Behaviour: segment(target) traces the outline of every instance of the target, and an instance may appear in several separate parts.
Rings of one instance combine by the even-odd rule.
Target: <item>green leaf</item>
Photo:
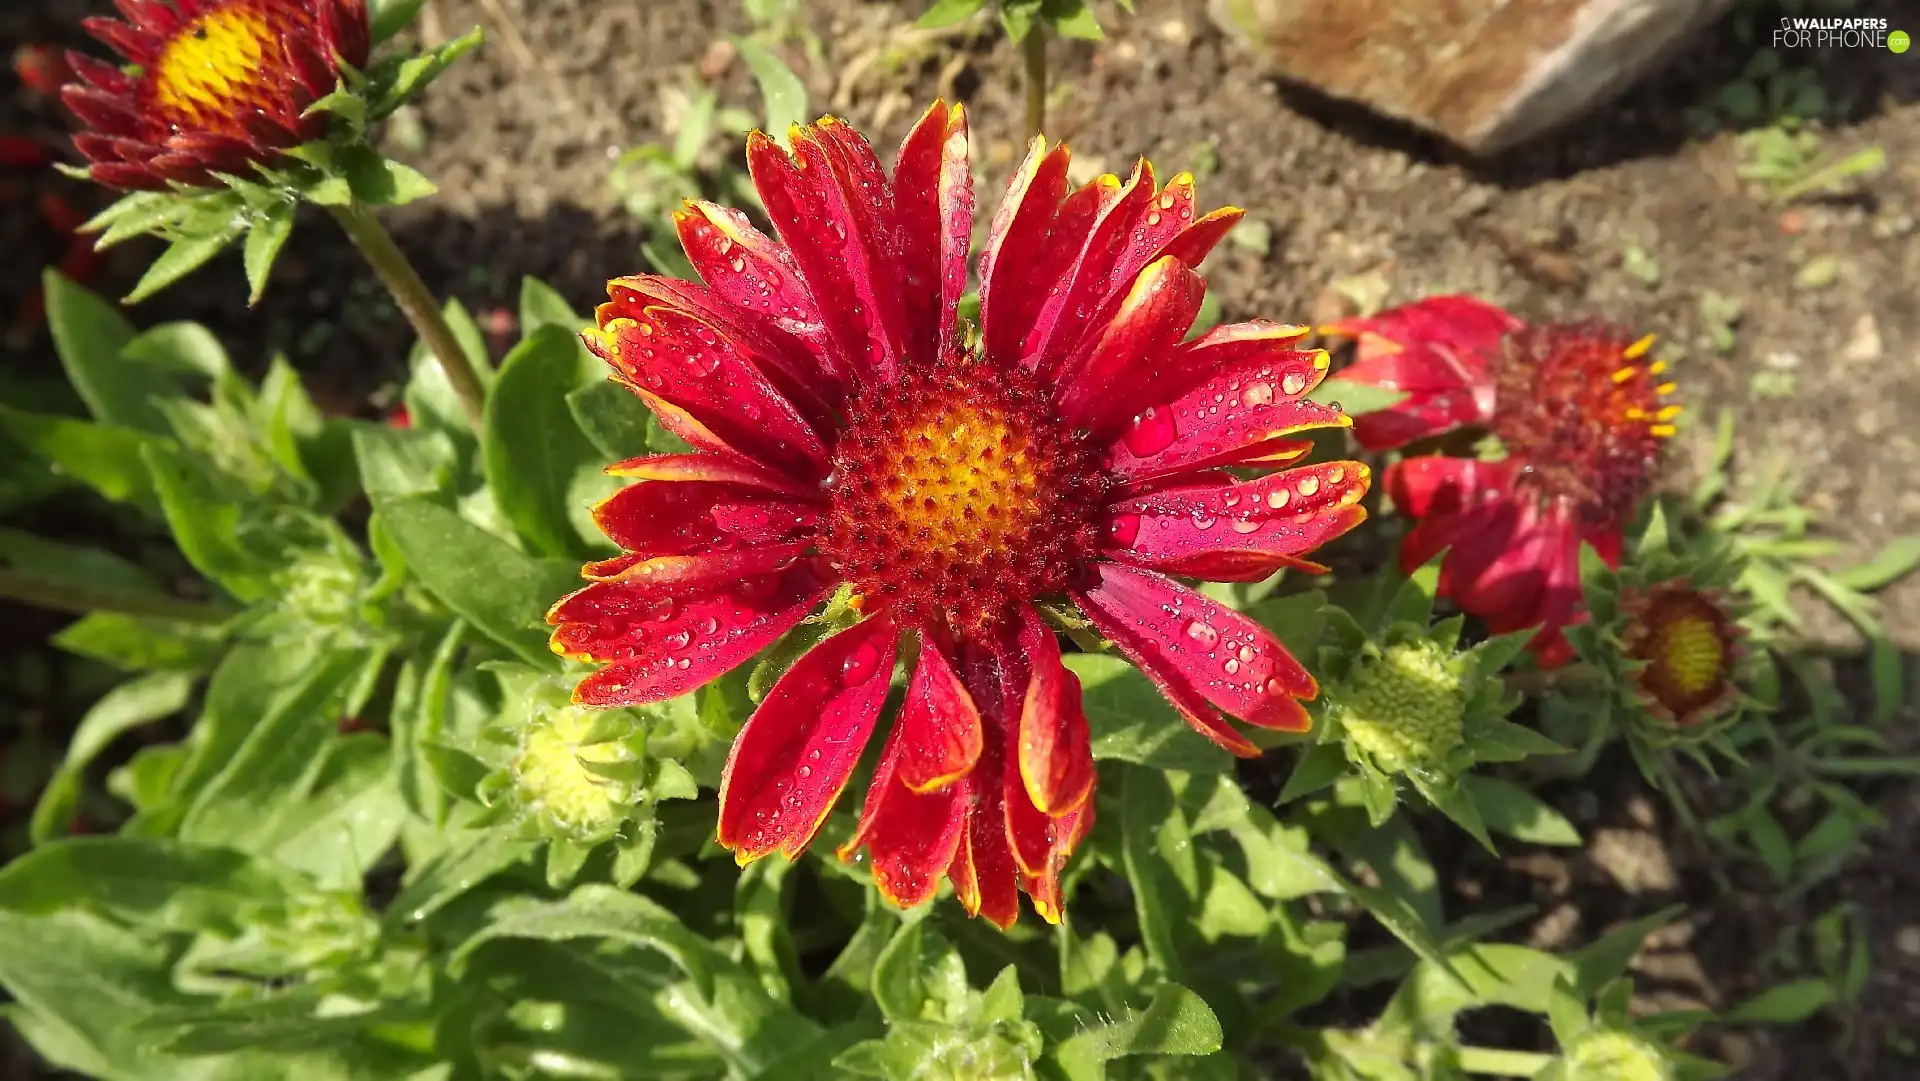
[[[988,0],[937,0],[934,4],[920,16],[915,25],[923,29],[938,29],[953,25],[976,15],[987,6]]]
[[[1576,974],[1575,987],[1582,1000],[1591,999],[1601,987],[1625,974],[1629,962],[1650,934],[1674,920],[1684,911],[1684,906],[1675,905],[1612,929],[1593,943],[1575,952],[1568,958]]]
[[[0,910],[23,915],[48,915],[66,908],[86,906],[138,925],[171,931],[236,930],[263,907],[283,905],[290,896],[291,880],[237,851],[160,839],[118,836],[68,838],[40,847],[0,868]]]
[[[34,845],[41,845],[62,832],[71,824],[85,769],[102,751],[124,732],[178,712],[186,705],[194,680],[190,674],[178,672],[158,672],[129,681],[108,692],[81,718],[62,761],[46,786],[32,815],[29,835]]]
[[[1350,765],[1341,746],[1338,742],[1312,745],[1304,750],[1276,800],[1276,804],[1283,804],[1323,790],[1348,773]]]
[[[790,126],[806,121],[807,103],[806,87],[790,69],[762,43],[756,39],[736,36],[732,39],[755,78],[762,93],[767,131],[785,147]]]
[[[366,206],[401,206],[435,194],[438,188],[426,176],[411,167],[388,158],[364,145],[346,147],[339,155],[339,165],[349,183],[354,200]]]
[[[73,386],[97,422],[153,434],[165,434],[170,429],[153,400],[180,393],[171,378],[147,364],[126,360],[122,352],[135,336],[135,329],[121,314],[117,307],[49,269],[43,276],[47,320],[59,357]]]
[[[335,739],[340,706],[366,658],[360,650],[335,649],[326,653],[287,692],[276,695],[268,712],[255,718],[240,745],[188,805],[179,832],[181,839],[263,852],[310,817],[312,810],[290,794],[310,790],[325,770],[329,746]]]
[[[1478,722],[1472,735],[1472,745],[1480,761],[1517,761],[1533,755],[1554,755],[1570,753],[1567,749],[1536,730],[1499,718],[1484,718]]]
[[[541,327],[552,325],[576,335],[592,324],[592,320],[578,314],[558,291],[538,278],[529,276],[522,279],[519,307],[520,328],[523,336],[528,336]]]
[[[417,498],[387,500],[378,510],[380,521],[421,582],[446,606],[484,633],[537,667],[551,671],[557,663],[545,643],[544,612],[577,583],[577,566],[541,563],[513,549],[508,543],[465,520],[454,511]]]
[[[1408,393],[1333,377],[1325,380],[1307,396],[1307,400],[1324,405],[1340,404],[1347,414],[1358,416],[1391,408],[1408,398]]]
[[[295,218],[295,205],[289,202],[277,206],[254,221],[246,239],[243,251],[243,261],[250,292],[249,305],[257,304],[263,295],[273,265],[293,229]]]
[[[1504,779],[1470,774],[1461,778],[1460,782],[1489,830],[1529,843],[1555,846],[1578,847],[1583,843],[1576,828],[1559,812],[1522,787]]]
[[[526,861],[538,849],[538,842],[517,837],[507,830],[491,828],[462,831],[434,856],[425,862],[410,867],[400,892],[388,907],[386,918],[390,925],[422,921],[493,876]]]
[[[80,547],[38,537],[17,530],[0,528],[0,560],[17,571],[40,580],[65,586],[126,594],[156,596],[163,592],[146,571],[114,554],[100,549]]]
[[[552,325],[543,325],[526,337],[505,359],[486,403],[483,463],[495,502],[531,549],[547,556],[580,558],[590,554],[589,544],[570,522],[568,497],[573,480],[584,468],[599,477],[603,456],[577,425],[565,395],[596,376],[601,363],[583,348],[574,332]]]
[[[1726,1011],[1720,1018],[1723,1023],[1735,1025],[1746,1024],[1795,1025],[1807,1020],[1837,1000],[1834,989],[1826,980],[1809,978],[1793,981],[1772,987]]]
[[[372,108],[369,119],[380,120],[420,93],[454,61],[483,42],[485,33],[477,26],[467,33],[434,49],[376,66],[370,74]]]
[[[354,455],[359,468],[360,483],[377,508],[387,499],[434,495],[448,491],[453,487],[458,463],[457,448],[445,432],[394,428],[382,425],[358,425],[352,431]]]
[[[148,268],[134,288],[122,301],[126,304],[137,304],[178,281],[207,263],[227,247],[240,232],[241,226],[229,225],[213,231],[186,235],[174,240]]]
[[[410,378],[404,392],[404,401],[416,428],[444,431],[458,440],[471,438],[470,426],[458,395],[438,362],[422,343],[417,342],[409,355]],[[483,384],[491,381],[493,370],[485,337],[459,300],[449,300],[443,307],[443,317]]]
[[[963,960],[952,944],[920,919],[901,926],[877,960],[872,974],[871,999],[889,1023],[944,1015],[946,1006],[964,998],[968,986]]]
[[[683,975],[660,1000],[663,1010],[745,1076],[755,1076],[779,1060],[820,1038],[816,1024],[768,996],[756,978],[661,906],[644,897],[605,886],[587,884],[557,902],[516,899],[495,907],[490,922],[453,951],[447,963],[457,976],[472,962],[477,951],[490,943],[512,939],[564,942],[580,939],[600,939],[661,954]],[[658,977],[631,986],[633,995],[654,996],[661,988]]]
[[[296,787],[282,794],[279,802],[289,813],[244,847],[269,854],[278,865],[306,873],[324,889],[358,892],[368,871],[393,847],[406,812],[392,769],[392,750],[388,741],[374,732],[361,732],[329,740],[319,756],[319,765],[306,773]]]
[[[376,44],[384,42],[395,36],[411,24],[425,4],[425,0],[369,0],[369,18],[371,30],[371,40]]]
[[[278,593],[273,577],[278,562],[246,547],[245,509],[220,490],[201,463],[176,450],[155,443],[144,446],[141,453],[150,470],[156,491],[173,537],[190,564],[244,602],[261,600]]]
[[[1085,0],[1045,0],[1041,10],[1043,19],[1062,37],[1093,41],[1099,41],[1105,37],[1097,19]]]
[[[632,392],[617,383],[603,379],[572,390],[565,397],[576,423],[607,461],[615,462],[646,454],[651,449],[659,429],[651,413]]]
[[[212,626],[132,617],[116,613],[96,612],[68,625],[51,639],[53,645],[70,653],[98,660],[119,668],[138,671],[157,670],[203,671],[217,662],[224,647],[224,631]]]
[[[141,451],[145,445],[162,443],[162,437],[133,428],[57,416],[26,413],[0,403],[0,428],[25,450],[46,460],[57,473],[73,477],[110,501],[129,503],[156,510],[160,504]]]
[[[1229,770],[1233,761],[1227,753],[1193,731],[1144,675],[1123,659],[1104,654],[1071,654],[1064,658],[1068,668],[1076,674],[1083,684],[1083,702],[1092,736],[1093,757],[1129,762],[1156,769],[1211,773]]]
[[[1832,573],[1829,578],[1843,587],[1862,593],[1872,592],[1882,588],[1920,568],[1920,535],[1907,535],[1890,542],[1869,560]]]
[[[1131,885],[1141,941],[1150,959],[1171,978],[1179,978],[1184,966],[1179,942],[1191,922],[1198,901],[1199,873],[1184,816],[1178,811],[1166,775],[1150,769],[1136,766],[1123,769],[1120,789],[1122,866]]]
[[[1223,1034],[1219,1021],[1201,996],[1177,984],[1163,984],[1154,988],[1149,1004],[1138,1011],[1129,1010],[1124,1017],[1087,1028],[1060,1044],[1053,1053],[1069,1071],[1077,1064],[1097,1063],[1134,1055],[1213,1055],[1222,1049]]]

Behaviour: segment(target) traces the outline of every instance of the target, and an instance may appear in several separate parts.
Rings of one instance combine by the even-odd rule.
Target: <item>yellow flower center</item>
[[[267,51],[276,41],[273,26],[261,11],[248,3],[228,4],[197,18],[168,41],[154,65],[151,83],[156,105],[169,123],[177,127],[205,125],[209,116],[225,118],[238,103],[254,97]]]
[[[912,373],[890,386],[867,392],[856,405],[836,455],[831,481],[832,514],[823,548],[869,604],[889,606],[907,622],[943,621],[958,633],[1001,619],[1010,603],[1064,590],[1080,561],[1094,549],[1091,508],[1098,502],[1102,481],[1089,453],[1053,420],[1043,394],[1016,375],[998,372],[981,361],[962,361]]]
[[[1377,660],[1363,662],[1337,700],[1344,708],[1342,719],[1345,734],[1386,771],[1400,771],[1439,764],[1461,741],[1467,695],[1447,650],[1429,639],[1389,646]]]
[[[1639,606],[1627,632],[1629,656],[1646,663],[1637,676],[1642,692],[1674,722],[1693,724],[1728,691],[1735,657],[1732,625],[1714,601],[1685,585],[1667,585],[1654,590]]]
[[[523,735],[520,748],[511,766],[522,805],[545,816],[561,828],[580,834],[604,833],[620,821],[628,801],[624,787],[590,771],[584,763],[609,764],[628,760],[632,754],[618,742],[582,744],[593,723],[593,713],[583,708],[570,706],[553,710],[547,717],[532,722]]]

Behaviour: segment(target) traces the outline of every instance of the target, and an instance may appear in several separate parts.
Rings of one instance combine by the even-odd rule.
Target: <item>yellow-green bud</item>
[[[563,830],[585,837],[607,833],[621,821],[633,799],[627,786],[592,773],[583,763],[608,764],[630,760],[633,752],[618,742],[581,744],[593,725],[594,713],[579,706],[564,706],[534,718],[527,725],[511,768],[519,801],[524,808],[540,814]]]
[[[302,556],[279,574],[279,582],[284,606],[318,625],[344,622],[351,616],[358,601],[362,583],[355,571],[335,558],[324,555]]]
[[[1433,640],[1421,640],[1386,647],[1381,657],[1360,660],[1338,699],[1345,733],[1383,769],[1395,772],[1438,764],[1461,742],[1463,719],[1468,696],[1457,671],[1450,665],[1451,653]]]
[[[1567,1081],[1672,1081],[1674,1074],[1672,1061],[1660,1047],[1635,1035],[1614,1031],[1600,1031],[1581,1038],[1567,1056]]]
[[[997,1035],[964,1036],[956,1031],[950,1042],[937,1043],[917,1075],[933,1081],[1031,1081],[1035,1076],[1028,1053],[1018,1045]]]

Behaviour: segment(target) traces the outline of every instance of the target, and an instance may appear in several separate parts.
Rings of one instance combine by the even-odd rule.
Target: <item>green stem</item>
[[[1507,674],[1502,677],[1509,688],[1532,697],[1549,692],[1597,688],[1604,685],[1605,673],[1590,664],[1578,663],[1551,669],[1538,669]]]
[[[1553,1057],[1545,1054],[1492,1048],[1466,1046],[1458,1049],[1458,1063],[1461,1069],[1468,1073],[1515,1077],[1532,1077],[1552,1061]]]
[[[83,615],[102,612],[183,622],[218,624],[230,618],[235,613],[221,608],[162,595],[133,593],[54,582],[26,574],[12,568],[0,567],[0,598],[53,610]]]
[[[1047,101],[1047,66],[1045,33],[1041,26],[1036,25],[1031,27],[1022,44],[1025,61],[1027,134],[1029,139],[1042,134],[1045,126]]]
[[[384,284],[411,325],[445,372],[476,434],[482,430],[485,393],[483,383],[445,319],[439,304],[413,267],[370,210],[355,204],[331,208],[334,216]]]

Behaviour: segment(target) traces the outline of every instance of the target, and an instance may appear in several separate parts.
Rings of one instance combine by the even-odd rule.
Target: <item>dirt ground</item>
[[[1207,270],[1225,317],[1321,321],[1368,294],[1392,304],[1437,291],[1472,291],[1533,319],[1592,315],[1656,334],[1675,351],[1681,398],[1693,408],[1673,454],[1677,485],[1699,469],[1719,409],[1733,411],[1742,476],[1788,463],[1804,480],[1806,498],[1856,553],[1920,528],[1920,224],[1920,52],[1786,56],[1788,64],[1815,68],[1841,119],[1821,135],[1826,154],[1884,147],[1888,167],[1841,198],[1782,208],[1735,177],[1743,152],[1735,132],[1691,138],[1680,113],[1736,73],[1749,55],[1726,22],[1707,31],[1662,75],[1570,130],[1491,162],[1464,162],[1435,140],[1268,78],[1206,19],[1205,0],[1140,0],[1137,18],[1112,20],[1107,42],[1058,46],[1052,134],[1068,139],[1085,171],[1124,170],[1137,155],[1200,174],[1203,200],[1247,208],[1246,242],[1225,244]],[[522,272],[548,278],[582,309],[598,299],[604,278],[641,268],[638,247],[652,225],[626,216],[608,179],[612,159],[637,143],[668,140],[667,100],[706,74],[728,104],[759,107],[744,65],[713,50],[745,21],[734,0],[429,0],[421,34],[431,40],[484,24],[491,43],[444,78],[390,136],[395,148],[442,184],[444,198],[396,214],[395,229],[434,285],[482,312],[511,308]],[[1543,916],[1515,934],[1543,946],[1577,945],[1613,922],[1683,899],[1691,912],[1640,960],[1650,1005],[1731,1004],[1781,976],[1765,966],[1780,931],[1844,900],[1861,906],[1873,936],[1874,978],[1855,1017],[1709,1043],[1747,1078],[1920,1078],[1904,1036],[1920,1025],[1920,788],[1889,784],[1875,794],[1888,823],[1871,854],[1810,896],[1776,903],[1757,877],[1724,890],[1698,845],[1679,833],[1626,766],[1552,793],[1593,841],[1574,859],[1533,852],[1498,865],[1462,850],[1454,891],[1476,907],[1531,900]],[[818,36],[817,64],[797,37],[787,56],[809,85],[812,109],[844,115],[888,153],[929,98],[942,93],[966,99],[991,206],[1021,144],[1019,60],[992,32],[934,35],[910,27],[922,3],[806,0],[803,23]],[[198,318],[220,327],[239,354],[282,349],[321,380],[340,410],[366,410],[397,371],[402,329],[323,220],[294,242],[260,308],[245,309],[236,258],[151,302],[145,319]],[[1920,652],[1920,579],[1884,593],[1886,622],[1909,657]],[[1716,349],[1701,297],[1712,292],[1742,302],[1731,350]],[[46,33],[74,3],[44,2],[25,27],[17,8],[0,15],[0,33]],[[1912,0],[1881,0],[1855,12],[1920,23]],[[1818,621],[1817,634],[1843,650],[1849,643],[1843,623]],[[32,336],[15,337],[24,366],[40,363]],[[1920,751],[1910,704],[1898,741]]]

